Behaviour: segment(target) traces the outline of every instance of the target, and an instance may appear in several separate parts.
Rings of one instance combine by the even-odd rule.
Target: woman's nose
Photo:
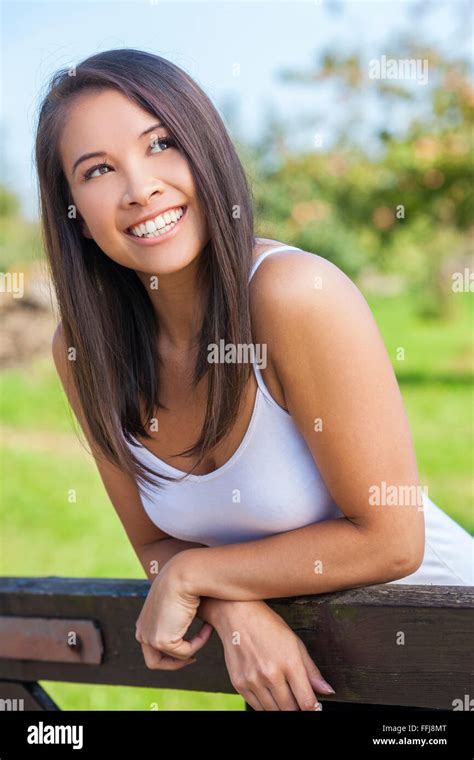
[[[134,204],[133,203],[145,206],[149,203],[151,198],[156,195],[160,195],[164,190],[164,183],[160,180],[156,178],[145,178],[136,176],[132,178],[129,178],[124,196],[124,203],[126,204]]]

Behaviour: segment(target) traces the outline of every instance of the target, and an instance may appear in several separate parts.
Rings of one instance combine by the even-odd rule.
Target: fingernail
[[[316,702],[315,705],[314,710],[317,711],[322,711],[322,704],[318,702]]]
[[[318,679],[318,684],[319,684],[322,691],[329,694],[335,694],[334,690],[326,681],[322,679]]]
[[[185,664],[188,665],[195,663],[197,660],[197,659],[193,659],[187,663]]]

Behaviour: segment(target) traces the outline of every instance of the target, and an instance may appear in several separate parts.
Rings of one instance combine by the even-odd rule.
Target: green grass
[[[407,387],[402,384],[401,391],[414,436],[421,484],[428,486],[428,494],[433,501],[474,535],[474,496],[472,471],[473,455],[473,398],[472,389],[466,386],[449,386],[433,384],[429,386]]]
[[[1,424],[9,426],[13,426],[20,430],[30,430],[64,432],[70,433],[72,429],[71,424],[73,416],[56,375],[52,357],[37,360],[28,372],[23,369],[12,369],[0,374],[0,384]]]
[[[443,382],[446,386],[464,384],[472,385],[474,366],[473,338],[474,308],[471,293],[451,293],[450,298],[450,317],[445,320],[424,320],[416,315],[416,304],[408,296],[391,298],[373,297],[367,298],[380,330],[397,375],[401,382],[418,383]],[[404,359],[397,358],[398,347],[404,348]]]
[[[219,694],[178,690],[115,686],[100,686],[93,684],[69,684],[58,682],[40,681],[41,685],[53,700],[64,710],[107,710],[184,711],[188,710],[211,711],[240,711],[245,709],[244,700],[238,695]]]
[[[51,358],[45,358],[26,370],[9,370],[0,375],[1,422],[4,431],[1,450],[3,492],[1,501],[2,551],[2,575],[144,578],[144,573],[109,500],[86,444],[82,445],[71,423],[72,418]],[[430,498],[470,532],[474,533],[474,500],[472,476],[473,408],[472,300],[468,294],[457,294],[455,317],[445,323],[423,322],[415,317],[413,305],[407,298],[386,299],[368,298],[382,334],[397,375],[413,433],[422,485],[427,485]],[[63,709],[202,710],[243,710],[244,702],[239,695],[212,694],[174,690],[41,682],[45,689]],[[405,360],[396,361],[396,348],[405,348]]]
[[[427,485],[429,497],[473,535],[474,533],[474,484],[472,474],[474,427],[474,405],[473,390],[474,370],[473,329],[474,319],[472,296],[468,293],[456,294],[452,293],[451,319],[442,322],[419,319],[415,314],[415,304],[408,299],[395,298],[391,299],[375,298],[368,299],[394,367],[414,438],[421,483]],[[397,359],[397,350],[401,346],[404,350],[404,359]]]

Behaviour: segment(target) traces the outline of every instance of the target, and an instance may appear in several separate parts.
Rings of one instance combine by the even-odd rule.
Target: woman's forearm
[[[205,545],[173,538],[164,538],[141,547],[138,552],[138,556],[147,576],[152,583],[155,579],[166,563],[175,555],[183,551],[196,548],[205,548]]]
[[[387,582],[409,575],[419,565],[407,549],[405,553],[396,540],[397,552],[387,539],[356,525],[345,517],[323,521],[294,530],[251,541],[187,551],[177,558],[175,572],[184,591],[194,595],[242,601],[324,593]]]
[[[153,582],[166,563],[173,557],[181,552],[191,549],[206,548],[205,545],[173,538],[165,538],[141,547],[138,553],[139,559],[150,582]],[[200,619],[213,625],[217,622],[216,615],[220,613],[215,602],[225,603],[225,600],[217,600],[206,597],[201,597],[200,604],[196,614]]]

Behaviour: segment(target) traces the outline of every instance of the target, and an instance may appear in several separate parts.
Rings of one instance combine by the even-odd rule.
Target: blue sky
[[[226,102],[235,101],[238,108],[238,131],[250,143],[258,138],[268,112],[272,110],[296,129],[303,115],[320,114],[326,129],[343,117],[343,104],[336,106],[326,87],[288,86],[277,79],[277,71],[284,67],[307,70],[324,50],[361,51],[369,58],[382,55],[386,44],[404,30],[414,30],[413,8],[420,0],[338,1],[316,0],[286,2],[241,0],[237,2],[218,0],[214,2],[137,0],[133,2],[82,0],[75,2],[24,2],[17,0],[2,3],[1,45],[1,131],[4,150],[0,179],[20,196],[25,215],[31,219],[37,216],[36,180],[32,160],[35,118],[42,91],[54,71],[100,51],[118,47],[140,48],[166,57],[186,70],[207,93],[222,113]],[[424,21],[425,39],[435,42],[448,51],[473,44],[467,32],[462,39],[451,6],[464,0],[436,0]],[[361,122],[376,119],[382,115],[363,108]],[[240,76],[234,76],[235,63],[240,65]]]

